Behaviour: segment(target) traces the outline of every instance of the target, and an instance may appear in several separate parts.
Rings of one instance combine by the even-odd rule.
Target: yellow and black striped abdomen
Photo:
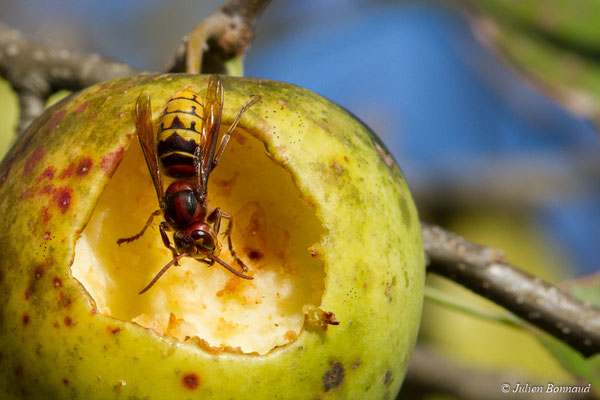
[[[194,153],[198,147],[203,145],[201,133],[203,122],[203,105],[197,93],[189,89],[183,89],[177,93],[168,101],[160,121],[157,142],[157,153],[167,175],[173,177],[187,177],[194,176],[196,172],[194,166]]]

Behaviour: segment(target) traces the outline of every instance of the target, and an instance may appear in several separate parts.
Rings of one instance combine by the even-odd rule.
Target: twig
[[[423,399],[429,398],[433,395],[444,395],[463,400],[505,400],[515,398],[522,400],[540,398],[540,393],[524,393],[512,392],[518,383],[522,385],[545,386],[545,383],[536,382],[535,379],[513,371],[486,371],[455,362],[424,345],[418,344],[414,350],[404,383],[398,398]],[[552,400],[583,399],[582,395],[577,393],[552,393]],[[502,385],[509,385],[504,387],[505,393]]]
[[[23,132],[33,119],[41,114],[48,96],[59,89],[64,89],[76,91],[99,82],[119,77],[136,75],[145,72],[128,65],[95,54],[89,55],[83,55],[63,49],[55,48],[36,43],[26,38],[23,34],[0,23],[0,74],[8,81],[18,94],[21,110],[18,132]]]
[[[263,10],[271,0],[230,0],[192,28],[191,32],[183,40],[175,55],[175,61],[167,68],[168,72],[209,73],[223,73],[226,61],[240,56],[247,50],[253,37],[254,25]]]
[[[422,223],[424,245],[429,261],[428,271],[444,276],[489,299],[532,324],[563,341],[587,357],[600,352],[600,309],[579,301],[567,293],[537,277],[532,276],[507,263],[499,250],[478,245],[439,227]]]
[[[36,43],[26,38],[23,34],[0,23],[0,75],[7,79],[18,94],[21,112],[17,132],[22,133],[32,121],[40,115],[44,108],[47,98],[58,89],[65,89],[75,91],[103,81],[121,77],[137,75],[148,72],[95,54],[85,55]],[[270,0],[231,0],[194,27],[189,36],[184,39],[168,72],[222,72],[226,62],[243,54],[248,47],[253,36],[253,27],[260,14]]]

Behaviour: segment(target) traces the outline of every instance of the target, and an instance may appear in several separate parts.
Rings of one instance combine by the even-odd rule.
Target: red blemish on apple
[[[72,301],[70,297],[66,297],[61,291],[59,294],[59,299],[58,304],[60,307],[67,308],[71,305]]]
[[[53,179],[56,172],[56,168],[52,166],[47,166],[44,170],[36,179],[36,183],[38,183],[45,179],[51,180]]]
[[[56,203],[59,208],[63,214],[67,211],[70,206],[72,198],[72,189],[68,187],[60,187],[62,188],[57,188],[53,196]]]
[[[52,216],[52,215],[49,211],[49,207],[47,206],[42,206],[40,210],[40,220],[42,224],[43,225],[47,224],[50,220]]]
[[[69,384],[69,380],[65,378],[64,379],[63,377],[62,382],[64,386],[68,386]]]
[[[25,163],[24,170],[25,175],[29,175],[37,164],[41,161],[41,159],[45,156],[46,152],[44,148],[38,148],[28,157]]]
[[[39,193],[43,195],[48,195],[53,192],[54,188],[54,186],[50,184],[48,185],[46,185],[39,190]]]
[[[200,380],[197,374],[193,373],[190,373],[183,376],[183,383],[187,388],[192,390],[196,389],[199,385],[200,384]]]
[[[67,326],[71,326],[72,324],[72,319],[68,316],[67,315],[64,319],[64,324]]]
[[[119,327],[115,327],[115,328],[108,326],[107,325],[107,330],[113,335],[114,335],[118,334],[121,330],[121,328]]]
[[[36,267],[34,274],[34,278],[37,280],[41,279],[44,274],[45,270],[47,267],[46,263],[43,263]]]
[[[28,300],[32,295],[35,290],[35,285],[36,287],[38,281],[42,278],[45,272],[54,262],[53,257],[48,257],[34,268],[34,272],[32,277],[29,282],[29,284],[25,292],[25,300]]]
[[[61,279],[56,277],[53,280],[53,284],[54,288],[58,289],[63,287],[63,283]]]
[[[55,114],[49,122],[48,124],[48,128],[49,130],[53,129],[56,125],[62,121],[62,120],[66,115],[66,111],[67,110],[63,109],[62,110]]]
[[[24,316],[23,314],[22,321],[23,325],[28,325],[29,323],[29,317],[26,313]]]
[[[109,153],[102,158],[100,165],[101,168],[105,171],[108,176],[112,176],[118,165],[122,159],[125,150],[122,146],[119,150]]]
[[[46,231],[45,233],[44,231],[44,234],[43,238],[45,241],[49,241],[51,238],[51,233],[50,231]]]
[[[78,114],[82,112],[88,107],[89,103],[90,102],[85,102],[80,105],[79,106],[74,112],[76,114]]]
[[[75,171],[77,176],[81,177],[85,176],[89,173],[91,168],[92,168],[93,164],[92,160],[89,158],[84,158],[78,163],[76,171]]]
[[[60,179],[63,179],[68,178],[72,176],[75,170],[76,166],[74,162],[71,162],[66,168],[62,170],[59,176]]]
[[[131,87],[137,83],[137,79],[131,79],[125,81],[119,85],[117,85],[114,89],[117,91],[123,91],[123,90],[128,88]]]
[[[28,199],[32,197],[35,193],[35,189],[32,187],[30,187],[28,188],[22,192],[19,198],[22,200]]]
[[[113,84],[111,83],[104,83],[103,85],[99,87],[97,91],[94,93],[99,93],[105,90],[111,86]]]

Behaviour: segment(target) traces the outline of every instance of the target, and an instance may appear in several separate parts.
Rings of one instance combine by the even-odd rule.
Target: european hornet
[[[210,75],[204,104],[196,92],[185,87],[170,98],[160,118],[158,132],[154,132],[151,114],[151,102],[148,94],[142,93],[137,100],[134,119],[139,140],[157,195],[160,209],[152,213],[142,230],[132,237],[119,239],[118,244],[134,241],[143,235],[152,222],[153,218],[162,214],[163,218],[159,228],[163,243],[173,253],[173,259],[163,267],[139,294],[148,291],[168,269],[182,258],[188,256],[212,266],[216,262],[237,276],[246,279],[254,278],[243,273],[249,269],[234,251],[231,238],[233,223],[232,216],[218,207],[208,213],[207,186],[210,173],[216,166],[225,149],[231,135],[245,111],[261,97],[255,96],[240,110],[234,122],[223,136],[217,149],[217,143],[222,115],[224,92],[222,82],[219,75]],[[221,247],[217,237],[223,217],[229,221],[225,233],[230,254],[244,272],[238,271],[218,257]],[[160,164],[166,175],[176,179],[164,190]],[[173,230],[173,246],[168,233]]]

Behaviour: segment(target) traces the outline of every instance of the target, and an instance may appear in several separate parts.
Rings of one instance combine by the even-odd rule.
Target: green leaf
[[[517,1],[497,0],[479,0],[475,3],[490,14],[506,23],[517,25],[522,29],[542,37],[543,39],[557,44],[562,47],[569,48],[582,53],[592,53],[600,51],[600,31],[598,27],[600,20],[600,3],[596,0],[554,0],[550,1],[542,0],[521,0]]]
[[[590,383],[593,391],[600,395],[599,389],[600,387],[600,353],[586,359],[580,353],[573,349],[568,345],[546,334],[539,333],[537,336],[539,341],[543,344],[554,357],[560,362],[563,367],[574,375]]]
[[[473,26],[480,37],[527,77],[545,92],[572,111],[600,123],[600,28],[600,2],[593,0],[556,0],[552,1],[532,0],[509,1],[505,0],[480,0],[471,2],[479,12],[471,13]]]
[[[430,285],[425,285],[425,300],[431,301],[444,307],[458,311],[474,317],[494,322],[500,323],[513,328],[525,328],[523,322],[516,317],[509,313],[494,312],[484,308],[473,304],[469,302],[464,301],[459,297],[451,295]]]
[[[569,346],[545,334],[538,333],[538,339],[555,357],[565,368],[575,375],[591,383],[592,389],[600,396],[600,353],[586,359],[578,352],[574,350]],[[591,276],[571,281],[566,282],[560,286],[574,296],[595,306],[600,307],[600,273]]]

